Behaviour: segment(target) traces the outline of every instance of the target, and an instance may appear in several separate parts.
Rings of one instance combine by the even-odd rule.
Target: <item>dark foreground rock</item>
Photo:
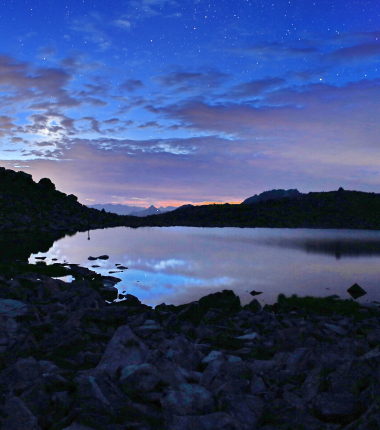
[[[128,293],[124,301],[108,304],[103,300],[111,294],[99,280],[94,281],[90,270],[82,270],[74,265],[72,269],[83,276],[70,284],[39,273],[27,273],[0,277],[0,427],[4,430],[92,430],[146,430],[153,429],[184,430],[255,430],[296,429],[317,430],[352,429],[365,430],[380,428],[380,318],[373,309],[362,309],[354,316],[325,316],[295,308],[273,306],[262,309],[256,299],[243,308],[232,290],[206,296],[188,305],[177,306],[161,304],[152,309]]]

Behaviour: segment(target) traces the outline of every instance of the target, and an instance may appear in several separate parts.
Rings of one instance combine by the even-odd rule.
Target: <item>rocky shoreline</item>
[[[256,430],[294,429],[303,430],[360,430],[380,428],[380,313],[375,308],[359,308],[352,315],[324,312],[317,313],[294,306],[283,300],[272,306],[261,307],[257,299],[243,307],[234,292],[226,290],[200,298],[197,302],[179,306],[161,304],[154,308],[141,304],[137,297],[127,294],[121,302],[106,303],[116,298],[117,290],[110,286],[118,278],[103,277],[88,269],[73,265],[9,263],[9,267],[0,269],[0,426],[4,430],[132,430],[169,429]],[[76,277],[72,284],[53,278],[64,273]]]

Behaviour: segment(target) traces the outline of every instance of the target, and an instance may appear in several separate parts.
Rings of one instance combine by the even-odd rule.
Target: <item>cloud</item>
[[[80,51],[76,50],[70,53],[70,55],[64,58],[60,61],[60,65],[71,73],[77,73],[81,74],[84,71],[92,71],[97,70],[102,67],[102,64],[99,62],[91,60],[86,54]]]
[[[114,25],[115,25],[120,28],[125,29],[130,29],[131,25],[131,23],[129,21],[121,19],[117,19],[119,20],[114,21]]]
[[[128,79],[118,87],[120,90],[124,90],[129,92],[133,92],[138,89],[141,88],[145,87],[144,86],[143,82],[140,80],[132,79]]]
[[[218,72],[174,72],[164,75],[159,75],[152,78],[153,81],[158,83],[166,87],[176,87],[180,86],[182,91],[185,91],[192,87],[199,86],[205,87],[206,86],[217,87],[229,77],[229,75],[224,73]]]
[[[5,115],[0,115],[0,137],[4,137],[10,134],[17,126],[13,123],[16,119]]]
[[[279,60],[283,59],[287,59],[291,57],[304,57],[317,54],[319,51],[316,47],[312,46],[290,46],[284,43],[274,42],[273,43],[254,45],[243,47],[239,47],[229,48],[230,51],[239,54],[243,53],[244,54],[256,57],[259,57],[267,59],[275,59]],[[303,43],[307,43],[307,41],[303,41]]]
[[[56,47],[53,45],[49,45],[47,46],[46,46],[39,48],[39,53],[38,57],[44,59],[48,57],[53,57],[57,52]]]
[[[117,118],[112,118],[110,119],[103,121],[105,124],[116,124],[120,122],[121,121]]]
[[[91,14],[91,17],[87,16],[80,19],[73,20],[72,30],[79,32],[84,34],[84,43],[91,42],[98,46],[99,50],[104,51],[109,49],[112,45],[112,40],[105,31],[99,28],[100,25],[103,25],[101,16],[95,14]]]
[[[2,100],[2,105],[13,108],[21,103],[32,102],[32,106],[37,106],[42,109],[51,104],[58,104],[62,106],[76,106],[80,102],[71,98],[66,88],[74,77],[63,69],[55,68],[33,68],[29,63],[18,61],[8,56],[3,56],[0,56],[0,87],[5,94]]]
[[[380,54],[380,39],[379,42],[367,43],[346,47],[335,50],[327,55],[326,58],[332,61],[352,62],[353,61],[361,61],[364,59],[372,59],[370,58],[379,59],[377,58]]]
[[[320,78],[326,75],[328,71],[329,70],[325,67],[320,67],[313,69],[309,69],[298,71],[291,71],[287,73],[287,77],[291,79],[293,79],[305,82],[309,82],[314,79],[316,78]]]
[[[147,18],[163,14],[163,10],[174,6],[174,7],[179,6],[177,2],[173,0],[129,0],[130,11],[129,16],[132,16],[134,18]]]
[[[228,89],[225,95],[229,98],[246,98],[254,96],[257,96],[263,92],[272,89],[276,87],[283,86],[286,81],[281,78],[277,78],[269,78],[258,80],[252,80],[252,81],[239,84],[233,86]]]
[[[139,129],[143,129],[155,127],[156,128],[162,128],[162,126],[155,121],[149,121],[149,122],[142,124],[138,126]]]

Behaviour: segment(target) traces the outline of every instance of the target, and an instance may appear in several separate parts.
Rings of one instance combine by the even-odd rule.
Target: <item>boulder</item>
[[[226,413],[224,412],[215,412],[215,413],[198,416],[178,416],[174,415],[168,418],[166,425],[167,430],[191,430],[195,429],[202,430],[243,430],[245,427],[242,426],[241,422],[235,419]]]
[[[221,292],[213,293],[201,298],[198,302],[201,309],[203,313],[206,313],[208,310],[216,308],[228,313],[231,312],[236,312],[241,309],[240,298],[231,290],[224,290]]]
[[[333,394],[328,392],[324,392],[317,395],[313,402],[314,409],[316,417],[322,421],[327,423],[331,423],[347,425],[360,417],[365,412],[366,408],[362,403],[358,401],[357,397],[349,393],[345,393]]]
[[[166,358],[176,364],[186,369],[191,370],[195,370],[200,362],[204,358],[202,353],[198,350],[195,347],[190,341],[183,336],[177,336],[174,340],[170,348],[166,354]]]
[[[356,283],[355,283],[346,291],[355,299],[356,299],[368,293]]]
[[[129,395],[140,392],[148,392],[153,390],[161,380],[161,376],[157,369],[151,364],[146,363],[139,365],[132,365],[126,366],[121,369],[120,377],[118,382],[118,386],[122,389],[123,392]]]
[[[5,414],[5,418],[2,421],[2,430],[42,430],[38,422],[38,419],[30,410],[25,404],[21,398],[13,396],[6,401],[3,408],[3,417]]]
[[[134,333],[128,325],[124,325],[119,327],[109,342],[100,362],[96,369],[99,372],[105,372],[115,379],[116,372],[122,368],[129,365],[140,365],[144,363],[148,355],[149,347],[140,340]]]
[[[244,394],[234,395],[230,394],[221,397],[220,399],[222,403],[222,409],[234,418],[240,421],[244,426],[247,430],[252,429],[257,427],[257,424],[263,412],[264,407],[264,403],[259,397],[251,395]]]
[[[169,388],[165,389],[161,400],[161,404],[167,416],[174,415],[180,416],[187,415],[202,415],[214,412],[215,402],[213,395],[205,388],[196,384],[181,383],[177,388]]]

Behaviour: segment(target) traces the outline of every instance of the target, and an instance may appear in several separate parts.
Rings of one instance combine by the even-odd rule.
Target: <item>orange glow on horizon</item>
[[[196,206],[216,204],[223,204],[227,203],[232,204],[239,204],[242,202],[240,201],[216,202],[212,201],[195,202],[187,201],[178,201],[174,200],[154,201],[156,202],[148,201],[143,200],[136,202],[136,200],[125,200],[123,201],[117,201],[119,202],[113,201],[110,203],[115,204],[119,204],[131,206],[137,206],[142,208],[146,208],[152,205],[157,208],[162,207],[166,207],[170,206],[174,207],[178,207],[189,204]]]

